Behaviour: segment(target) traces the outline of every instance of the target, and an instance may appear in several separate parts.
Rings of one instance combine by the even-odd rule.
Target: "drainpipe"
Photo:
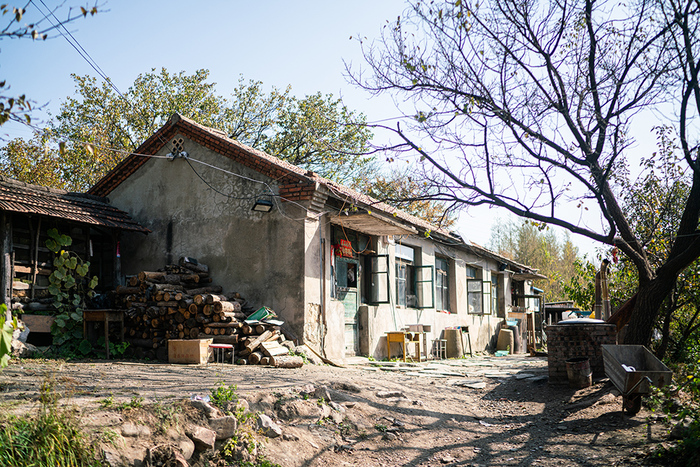
[[[325,293],[326,289],[325,272],[326,268],[325,245],[325,238],[321,237],[320,240],[320,294],[321,292],[320,301],[321,313],[322,317],[321,330],[321,351],[324,357],[326,357],[325,342],[325,338],[327,326]]]

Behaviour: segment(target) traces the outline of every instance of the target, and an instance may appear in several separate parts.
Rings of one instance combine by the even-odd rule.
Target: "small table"
[[[209,348],[212,350],[212,354],[214,363],[224,363],[224,359],[227,350],[231,350],[232,355],[231,364],[234,364],[234,346],[230,344],[217,344],[211,343],[213,344],[209,344]]]
[[[425,333],[421,332],[389,331],[391,332],[386,332],[387,344],[387,357],[391,359],[391,343],[393,342],[401,344],[402,350],[403,361],[406,362],[406,344],[416,344],[416,355],[418,356],[418,360],[421,361],[424,357],[423,352]]]
[[[124,339],[124,310],[112,309],[97,309],[95,310],[83,310],[83,334],[86,339],[88,338],[87,327],[87,322],[104,322],[104,327],[106,354],[107,359],[110,359],[109,342],[109,331],[108,327],[110,322],[117,322],[121,323],[120,340],[122,343]]]

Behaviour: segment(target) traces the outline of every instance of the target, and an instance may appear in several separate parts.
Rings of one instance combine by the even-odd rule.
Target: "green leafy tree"
[[[0,5],[0,12],[5,21],[4,26],[0,28],[0,39],[19,39],[46,40],[51,32],[88,15],[94,15],[99,11],[96,3],[92,6],[68,7],[67,15],[64,20],[58,20],[56,16],[65,7],[64,2],[52,9],[45,6],[43,10],[30,2],[25,2],[24,7],[5,4]],[[23,94],[16,94],[11,91],[9,83],[4,80],[0,80],[0,126],[9,120],[25,121],[30,124],[31,118],[32,102]]]
[[[352,77],[357,84],[372,93],[391,93],[404,116],[396,127],[382,127],[394,132],[398,139],[390,149],[418,156],[444,177],[435,199],[464,206],[491,205],[539,223],[557,226],[622,251],[638,273],[637,298],[627,334],[627,343],[648,344],[662,302],[671,290],[677,276],[700,255],[700,238],[697,234],[700,211],[700,155],[696,127],[700,102],[700,19],[696,0],[638,0],[621,4],[611,0],[570,2],[548,1],[514,2],[507,0],[454,0],[429,2],[411,1],[406,13],[385,26],[382,38],[371,44],[362,43],[367,66]],[[627,175],[625,159],[631,144],[630,125],[640,111],[671,100],[678,110],[669,120],[679,136],[680,165],[693,173],[690,189],[677,208],[682,213],[670,248],[656,268],[621,201]]]
[[[543,288],[546,302],[560,301],[568,298],[563,285],[577,275],[576,265],[581,263],[578,253],[578,249],[573,244],[568,234],[561,241],[552,229],[528,221],[516,222],[512,220],[505,221],[498,219],[496,223],[492,226],[489,247],[497,253],[534,268],[540,273],[547,276],[546,280],[537,281],[537,286]]]
[[[0,165],[10,168],[31,166],[31,157],[48,149],[53,152],[48,160],[58,161],[60,179],[51,185],[78,191],[86,190],[157,130],[176,112],[209,127],[220,129],[233,138],[338,182],[348,182],[366,173],[373,159],[365,155],[371,134],[365,126],[364,116],[351,111],[338,99],[318,93],[301,99],[291,97],[289,87],[283,92],[274,87],[267,95],[263,92],[261,82],[251,81],[247,84],[241,79],[228,100],[216,94],[215,83],[208,82],[209,70],[199,70],[192,74],[182,72],[173,74],[164,69],[141,74],[122,96],[107,83],[98,83],[97,78],[74,75],[76,94],[65,100],[46,133],[30,142],[15,139],[0,155]],[[46,135],[61,144],[48,145],[43,141]],[[17,170],[13,173],[26,177],[29,172]],[[55,171],[47,166],[43,172]]]
[[[71,352],[77,348],[82,354],[88,354],[91,349],[89,342],[82,337],[82,313],[88,299],[94,297],[94,290],[98,282],[97,276],[88,277],[90,263],[82,261],[78,255],[64,249],[72,244],[71,236],[61,234],[55,229],[48,229],[49,238],[46,242],[46,247],[54,253],[53,270],[49,278],[49,286],[48,290],[54,300],[53,304],[57,311],[52,331],[54,344],[66,352]]]

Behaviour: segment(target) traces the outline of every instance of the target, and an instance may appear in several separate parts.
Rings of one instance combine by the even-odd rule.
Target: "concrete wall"
[[[268,190],[267,186],[248,179],[266,182],[276,193],[277,187],[273,181],[254,171],[195,143],[183,136],[184,149],[189,154],[191,167],[185,159],[151,159],[117,187],[109,196],[113,205],[131,214],[135,220],[153,232],[147,236],[136,234],[125,235],[121,243],[122,270],[125,275],[135,274],[142,270],[155,270],[169,263],[176,263],[181,256],[191,256],[208,265],[215,284],[222,286],[225,293],[237,291],[254,306],[268,306],[289,324],[298,338],[302,338],[306,311],[304,291],[305,261],[303,251],[307,248],[305,210],[291,203],[276,201],[276,207],[269,214],[251,211],[256,197]],[[229,173],[199,164],[195,160],[210,164]],[[169,144],[157,154],[164,157],[169,151]],[[215,192],[202,178],[219,192]],[[245,179],[231,174],[243,175]]]

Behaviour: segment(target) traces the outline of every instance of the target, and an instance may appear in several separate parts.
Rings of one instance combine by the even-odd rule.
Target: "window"
[[[414,261],[416,256],[414,248],[399,244],[395,245],[395,269],[396,303],[400,306],[415,308],[432,308],[434,305],[433,282],[433,266],[415,266]]]
[[[376,255],[367,257],[368,264],[367,268],[369,277],[368,284],[368,289],[369,303],[374,304],[389,303],[389,259],[388,255]]]
[[[436,264],[436,278],[435,276],[436,284],[436,310],[442,310],[449,311],[449,277],[448,270],[449,264],[447,260],[442,258],[436,258],[435,262]]]
[[[486,271],[471,267],[467,267],[467,291],[468,313],[473,314],[491,314],[494,307],[494,303],[492,297],[492,284],[490,271]]]

